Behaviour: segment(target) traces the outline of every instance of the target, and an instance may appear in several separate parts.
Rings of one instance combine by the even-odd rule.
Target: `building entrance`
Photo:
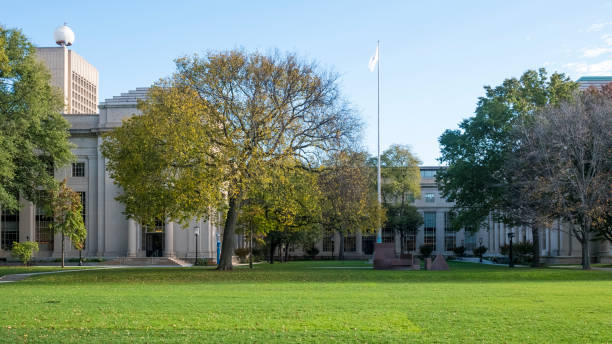
[[[150,232],[145,234],[145,241],[146,257],[163,257],[164,241],[164,232]]]

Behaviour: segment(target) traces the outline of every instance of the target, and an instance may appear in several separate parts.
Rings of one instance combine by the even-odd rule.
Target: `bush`
[[[236,250],[235,248],[235,253],[239,258],[241,260],[245,260],[249,253],[249,249],[247,248],[237,248]]]
[[[13,242],[12,253],[13,256],[19,258],[23,263],[26,267],[32,259],[34,253],[39,251],[38,242],[27,241],[22,243]]]
[[[482,257],[486,252],[488,250],[487,247],[483,246],[479,246],[473,250],[474,255],[478,257]]]
[[[433,251],[433,246],[431,245],[421,245],[419,248],[420,253],[423,258],[427,258],[430,257],[430,256]]]
[[[207,266],[208,264],[207,260],[200,258],[199,258],[194,262],[194,266]]]
[[[465,247],[463,246],[453,247],[453,251],[457,256],[462,257],[464,256],[465,251]]]
[[[305,250],[305,253],[312,259],[314,259],[319,253],[320,252],[318,248],[314,246],[311,247]]]
[[[513,262],[520,264],[527,264],[532,262],[533,258],[533,251],[534,247],[531,242],[522,242],[518,243],[513,243],[512,247],[513,251]],[[508,244],[500,246],[500,254],[508,256],[509,254],[509,250],[510,246]]]

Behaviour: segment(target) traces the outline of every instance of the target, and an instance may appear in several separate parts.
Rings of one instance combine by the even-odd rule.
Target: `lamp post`
[[[509,240],[509,258],[510,262],[509,263],[509,267],[514,267],[513,258],[513,252],[512,250],[513,242],[512,240],[514,236],[514,233],[512,232],[507,233]]]
[[[219,233],[216,233],[217,247],[217,265],[219,265],[220,259],[221,248],[220,235]]]
[[[481,248],[483,245],[482,246],[483,240],[481,236],[479,239],[479,248],[478,248],[480,253],[479,256],[479,262],[482,263],[483,261],[483,253]]]
[[[197,224],[194,228],[194,232],[196,241],[195,260],[194,265],[198,266],[198,245],[200,230],[200,228]]]

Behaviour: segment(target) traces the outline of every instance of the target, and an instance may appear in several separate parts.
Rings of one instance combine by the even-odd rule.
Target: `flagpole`
[[[377,71],[377,156],[378,160],[377,167],[377,184],[378,200],[380,206],[382,202],[381,191],[381,174],[380,151],[380,62],[381,58],[380,57],[379,40],[377,40],[377,52],[378,56]],[[379,221],[377,234],[376,241],[378,243],[382,243],[382,230],[380,221]]]

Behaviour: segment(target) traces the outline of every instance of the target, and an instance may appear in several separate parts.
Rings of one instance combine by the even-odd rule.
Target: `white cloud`
[[[605,34],[601,36],[601,38],[607,45],[612,46],[612,35],[608,34]]]
[[[612,52],[612,48],[603,48],[599,48],[584,49],[583,51],[583,55],[581,55],[585,58],[594,58],[604,54]]]
[[[612,22],[607,22],[603,23],[599,23],[593,24],[587,28],[586,32],[596,32],[600,31],[605,27],[612,24]]]
[[[596,63],[589,64],[584,62],[580,62],[570,63],[563,65],[563,67],[570,70],[583,75],[588,75],[597,76],[608,75],[612,74],[612,60],[605,60],[600,62]]]

